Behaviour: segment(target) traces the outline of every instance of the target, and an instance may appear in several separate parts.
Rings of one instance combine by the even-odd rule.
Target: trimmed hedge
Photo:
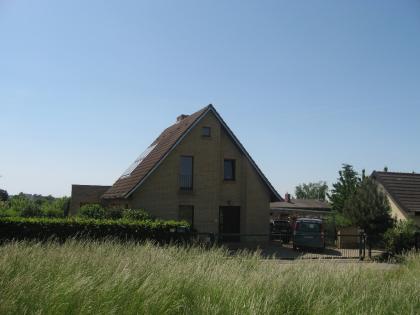
[[[163,243],[174,241],[185,241],[190,239],[193,233],[186,222],[154,220],[134,221],[121,219],[119,220],[101,220],[77,218],[34,218],[6,217],[0,219],[0,239],[5,240],[45,240],[53,238],[63,241],[69,238],[88,238],[97,239],[110,238],[124,240],[140,241],[148,239]]]

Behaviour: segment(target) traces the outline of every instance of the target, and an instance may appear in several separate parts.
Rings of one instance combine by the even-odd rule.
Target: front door
[[[221,240],[224,242],[240,242],[240,235],[223,235],[226,234],[240,234],[240,207],[230,206],[223,206],[225,207],[220,207],[219,212],[219,234],[221,234]]]

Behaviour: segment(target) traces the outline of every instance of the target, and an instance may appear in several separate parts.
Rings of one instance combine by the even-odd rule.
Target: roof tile
[[[376,171],[372,173],[372,177],[381,184],[390,195],[395,202],[403,209],[408,212],[420,212],[420,174],[414,173],[381,172]]]
[[[108,191],[102,197],[106,199],[117,198],[123,198],[143,180],[160,160],[164,157],[191,126],[212,106],[210,105],[187,117],[164,130],[161,134],[151,145],[157,145],[132,172],[130,176],[120,177]]]

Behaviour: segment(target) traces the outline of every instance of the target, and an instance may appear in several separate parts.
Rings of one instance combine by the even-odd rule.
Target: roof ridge
[[[379,175],[386,174],[390,174],[407,175],[420,175],[420,173],[412,172],[398,172],[382,171],[373,171],[372,175],[373,174],[381,174]]]

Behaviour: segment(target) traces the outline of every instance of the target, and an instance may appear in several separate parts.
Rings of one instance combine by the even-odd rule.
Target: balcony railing
[[[191,175],[180,175],[179,178],[179,184],[180,190],[185,191],[192,191],[193,189],[193,176]]]

